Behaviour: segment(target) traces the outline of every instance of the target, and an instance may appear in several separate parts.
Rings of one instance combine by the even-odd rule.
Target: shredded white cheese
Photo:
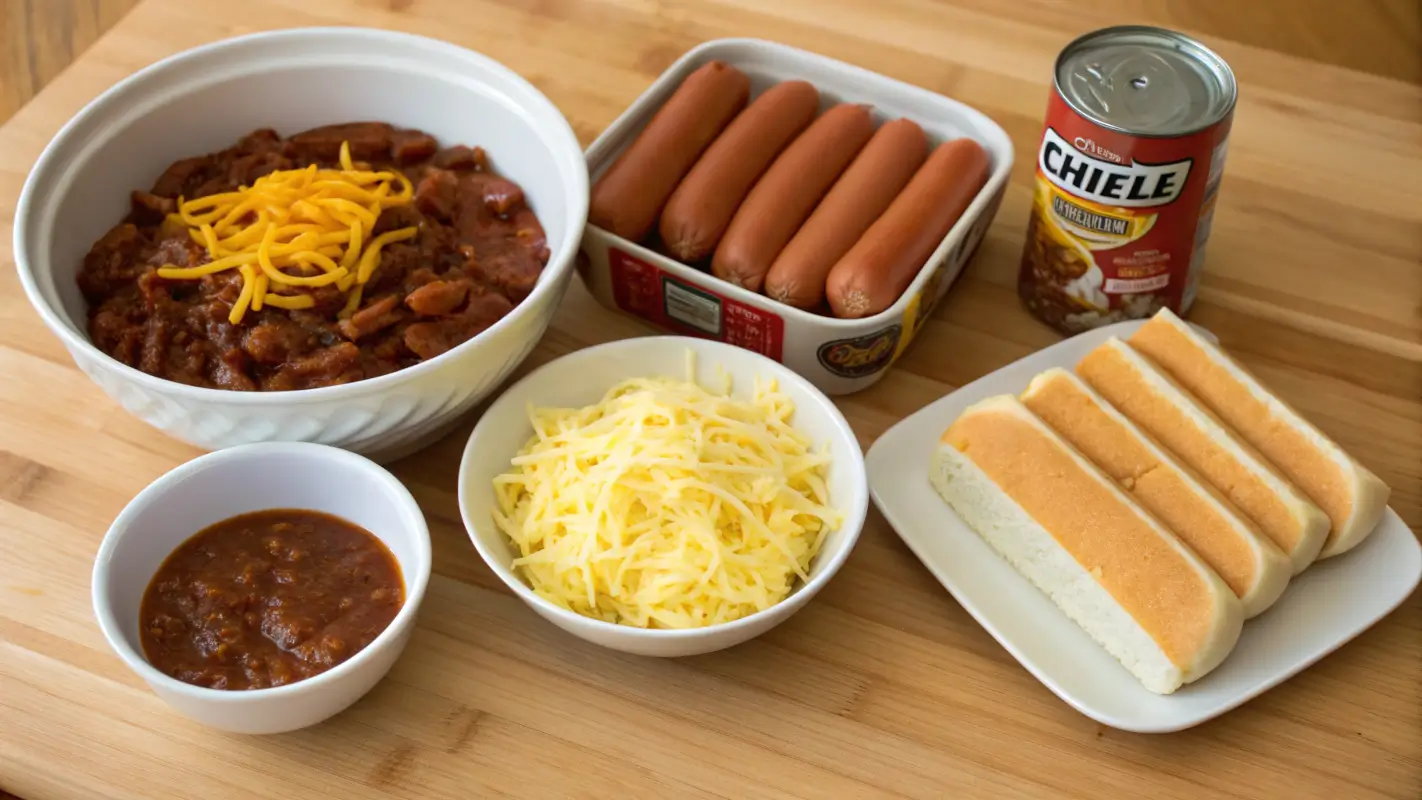
[[[750,402],[731,398],[729,378],[720,394],[709,391],[691,380],[635,379],[616,385],[599,403],[582,409],[529,409],[535,435],[512,461],[512,471],[495,478],[496,522],[520,552],[513,566],[539,595],[576,613],[614,623],[651,628],[693,628],[731,621],[768,608],[788,596],[797,579],[804,581],[827,533],[840,525],[841,513],[829,507],[825,476],[828,457],[791,426],[794,404],[774,383],[757,383]]]

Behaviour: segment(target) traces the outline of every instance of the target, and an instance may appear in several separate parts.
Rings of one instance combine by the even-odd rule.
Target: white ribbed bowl
[[[307,441],[328,444],[387,459],[413,451],[490,393],[532,349],[547,327],[570,278],[588,210],[588,176],[581,148],[567,121],[544,95],[509,69],[472,51],[425,37],[359,28],[319,28],[260,33],[199,47],[150,66],[106,91],[71,120],[46,148],[24,185],[15,222],[14,252],[23,288],[45,323],[64,343],[78,366],[128,411],[173,436],[208,450],[261,441]],[[320,124],[374,119],[430,132],[444,144],[482,145],[498,171],[521,185],[547,233],[551,259],[532,294],[508,316],[472,340],[436,358],[392,374],[352,384],[291,392],[251,393],[192,387],[160,379],[118,362],[92,345],[86,331],[86,306],[74,279],[91,244],[126,215],[130,190],[149,186],[173,160],[225,148],[255,128],[271,127],[286,135]]]

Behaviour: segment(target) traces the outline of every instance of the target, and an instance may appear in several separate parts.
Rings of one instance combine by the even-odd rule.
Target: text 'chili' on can
[[[1127,26],[1103,29],[1077,38],[1059,54],[1038,157],[1035,190],[1019,278],[1019,293],[1026,306],[1044,321],[1069,334],[1116,322],[1147,317],[1164,306],[1183,315],[1194,299],[1225,158],[1237,89],[1232,70],[1218,55],[1186,35],[1153,27]]]

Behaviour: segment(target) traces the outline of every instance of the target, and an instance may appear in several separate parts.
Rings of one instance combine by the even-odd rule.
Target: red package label
[[[783,344],[784,322],[779,316],[677,278],[658,267],[615,248],[609,248],[608,255],[614,299],[619,308],[676,333],[725,342],[781,361]]]
[[[1129,319],[1145,319],[1164,307],[1181,314],[1189,308],[1197,288],[1227,152],[1230,116],[1195,132],[1179,136],[1134,135],[1101,126],[1079,113],[1056,91],[1049,98],[1045,127],[1038,152],[1035,188],[1019,276],[1019,294],[1029,309],[1065,333],[1074,333]]]

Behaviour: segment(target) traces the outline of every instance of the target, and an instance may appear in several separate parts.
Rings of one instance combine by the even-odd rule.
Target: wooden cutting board
[[[1293,680],[1221,719],[1184,733],[1151,737],[1111,731],[1077,714],[1030,677],[932,580],[875,512],[846,568],[805,611],[766,637],[728,652],[671,662],[629,657],[585,645],[544,623],[500,587],[470,546],[455,509],[455,465],[469,426],[395,468],[429,515],[437,564],[418,634],[390,676],[352,710],[310,731],[256,739],[215,734],[171,713],[108,650],[90,616],[88,585],[92,558],[109,521],[146,482],[197,453],[130,418],[77,371],[25,302],[9,259],[9,225],[23,177],[50,136],[89,99],[139,66],[199,43],[264,28],[347,23],[401,29],[451,40],[503,61],[545,90],[587,143],[677,56],[703,39],[751,34],[818,51],[958,98],[993,116],[1013,137],[1019,156],[1012,188],[976,260],[899,365],[880,385],[840,403],[866,447],[888,426],[936,397],[1057,339],[1019,309],[1013,287],[1029,199],[1028,185],[1055,52],[1078,32],[1126,20],[1172,24],[1169,4],[1121,0],[1065,5],[1040,0],[688,2],[641,0],[388,0],[146,0],[0,131],[0,466],[0,786],[24,797],[887,797],[1412,798],[1422,797],[1422,599],[1415,595],[1388,619]],[[1214,330],[1248,365],[1394,487],[1393,505],[1415,529],[1422,520],[1422,88],[1229,41],[1210,41],[1235,67],[1243,90],[1196,321]],[[588,344],[645,332],[638,324],[602,311],[578,285],[526,369]]]

